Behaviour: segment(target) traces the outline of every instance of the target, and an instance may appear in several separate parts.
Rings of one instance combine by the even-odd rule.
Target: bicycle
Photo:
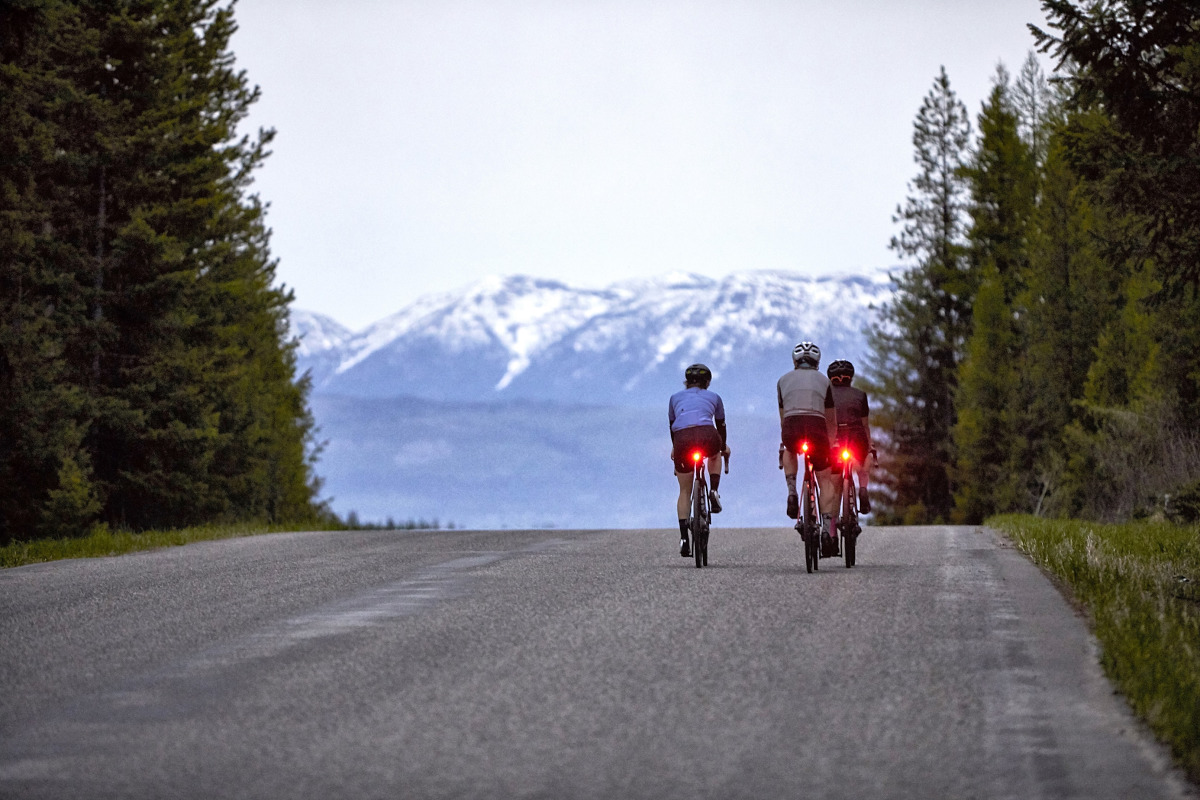
[[[841,542],[846,568],[855,566],[857,537],[861,532],[861,527],[858,521],[856,490],[853,478],[853,452],[846,446],[840,449],[839,456],[842,466],[841,475],[842,487],[839,519],[837,523],[837,530]]]
[[[819,562],[821,555],[821,544],[820,540],[823,529],[823,522],[820,509],[820,490],[813,466],[809,456],[810,445],[808,441],[801,441],[798,448],[804,475],[800,495],[800,508],[795,528],[804,542],[806,571],[810,573],[819,569]]]
[[[702,450],[694,450],[691,455],[693,466],[693,475],[691,489],[691,504],[687,526],[692,538],[692,551],[697,569],[708,565],[708,555],[707,549],[711,520],[711,511],[709,507],[706,474],[706,457]],[[722,454],[724,465],[724,473],[728,475],[729,461],[728,455]]]

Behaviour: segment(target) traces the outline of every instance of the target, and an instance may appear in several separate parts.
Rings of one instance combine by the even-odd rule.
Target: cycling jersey
[[[848,386],[833,386],[833,394],[836,406],[837,426],[837,437],[840,445],[850,447],[856,459],[861,460],[865,459],[869,446],[867,431],[867,421],[869,414],[868,400],[864,391]]]
[[[725,412],[722,399],[716,393],[697,387],[689,387],[672,395],[669,402],[669,419],[671,430],[676,431],[691,427],[704,426],[721,427],[717,424],[725,421]]]
[[[783,375],[779,380],[777,386],[777,396],[779,407],[785,417],[801,414],[823,416],[826,409],[836,408],[830,380],[814,368],[801,366]]]
[[[840,436],[843,429],[858,430],[863,430],[869,414],[868,400],[865,392],[850,386],[834,386],[832,390],[836,408],[837,424]]]

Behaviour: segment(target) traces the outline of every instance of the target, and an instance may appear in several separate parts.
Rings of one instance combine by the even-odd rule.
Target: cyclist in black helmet
[[[685,370],[685,388],[671,396],[669,403],[669,421],[673,446],[672,459],[679,486],[677,513],[681,536],[680,556],[690,557],[687,521],[691,500],[692,467],[687,461],[687,455],[698,449],[705,453],[710,478],[709,507],[714,514],[723,510],[717,491],[720,479],[720,457],[729,455],[723,402],[719,395],[708,390],[712,377],[711,371],[704,364],[693,364]]]
[[[873,461],[869,422],[869,407],[866,393],[851,386],[855,373],[854,365],[849,360],[835,360],[827,367],[827,374],[831,382],[836,409],[838,450],[844,447],[849,448],[859,481],[858,502],[860,514],[869,513],[871,508],[868,495],[869,471]],[[842,487],[837,483],[838,494]]]

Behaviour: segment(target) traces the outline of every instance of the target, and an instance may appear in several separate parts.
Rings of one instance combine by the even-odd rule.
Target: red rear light
[[[699,451],[695,451],[692,455],[693,461],[698,463],[702,458],[702,453]]]
[[[801,451],[805,453],[809,452],[809,445],[807,441],[801,443]]]
[[[842,449],[841,456],[842,460],[847,461],[851,460],[851,452],[847,449]]]

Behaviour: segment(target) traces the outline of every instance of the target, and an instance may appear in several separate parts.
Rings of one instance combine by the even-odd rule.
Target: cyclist
[[[777,394],[784,450],[781,456],[788,493],[786,514],[793,519],[798,517],[799,503],[796,483],[799,466],[796,449],[801,440],[809,443],[809,453],[821,492],[821,512],[832,517],[837,509],[833,501],[833,487],[836,482],[830,461],[831,447],[836,429],[835,403],[831,383],[818,369],[821,355],[819,346],[804,340],[792,350],[793,370],[783,375],[777,383]]]
[[[719,513],[722,509],[718,491],[720,476],[720,456],[729,454],[723,402],[720,396],[708,390],[713,375],[707,366],[698,363],[690,365],[685,371],[684,389],[672,395],[669,402],[669,419],[672,442],[672,459],[679,486],[677,513],[681,536],[680,556],[690,557],[687,521],[691,500],[692,465],[689,460],[689,455],[697,450],[704,452],[710,477],[709,507],[713,513]]]
[[[827,374],[832,384],[837,418],[837,441],[839,448],[846,447],[850,450],[853,464],[857,472],[859,485],[858,499],[859,513],[865,514],[871,512],[868,494],[869,470],[873,462],[869,422],[869,407],[866,393],[851,386],[856,370],[849,360],[835,360],[827,367]],[[838,481],[836,491],[840,494],[841,487]]]

